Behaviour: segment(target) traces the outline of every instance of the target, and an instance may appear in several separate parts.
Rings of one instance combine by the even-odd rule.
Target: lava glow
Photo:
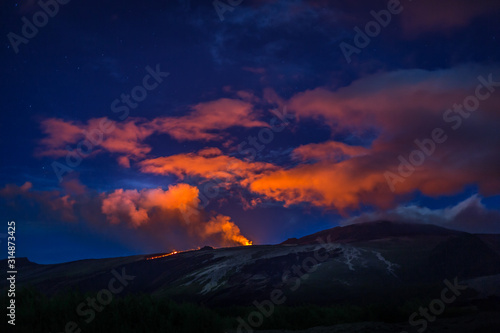
[[[193,249],[182,251],[175,251],[175,250],[169,253],[161,255],[146,258],[146,260],[150,260],[157,259],[173,255],[185,252],[200,250],[200,248],[196,248],[198,249]],[[247,246],[253,246],[252,241],[251,241],[248,240],[243,243],[242,244],[242,245]]]
[[[172,252],[171,252],[167,254],[156,256],[150,257],[146,259],[148,260],[157,259],[173,255],[180,253],[179,251],[174,251]]]

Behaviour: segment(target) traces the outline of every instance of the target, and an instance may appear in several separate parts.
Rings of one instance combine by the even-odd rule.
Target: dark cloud
[[[455,205],[441,209],[430,209],[426,207],[415,205],[403,205],[391,210],[380,212],[364,213],[358,216],[346,219],[341,223],[345,225],[348,224],[360,223],[381,220],[399,221],[409,223],[416,223],[433,224],[452,229],[475,233],[500,233],[500,211],[486,208],[482,202],[482,198],[476,194]]]

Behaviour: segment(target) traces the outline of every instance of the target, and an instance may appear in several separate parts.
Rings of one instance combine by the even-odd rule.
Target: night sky
[[[1,74],[0,209],[6,237],[7,221],[16,220],[17,255],[41,263],[185,250],[209,245],[214,247],[277,243],[335,226],[381,219],[434,224],[475,233],[500,232],[500,1],[337,1],[317,0],[125,1],[29,0],[21,2],[6,0],[0,4],[3,40]]]

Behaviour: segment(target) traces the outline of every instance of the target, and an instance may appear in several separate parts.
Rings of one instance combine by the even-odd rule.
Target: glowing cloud
[[[303,145],[293,150],[292,157],[295,159],[303,161],[314,161],[329,160],[337,162],[354,157],[368,154],[369,150],[363,147],[357,146],[352,146],[336,141],[328,141],[323,143]]]
[[[192,112],[185,116],[179,117],[168,117],[158,118],[153,121],[155,128],[160,132],[167,133],[178,141],[195,140],[215,140],[220,139],[224,136],[220,131],[237,126],[250,128],[268,126],[265,122],[257,121],[257,115],[253,110],[253,105],[244,101],[233,99],[222,98],[214,101],[200,103],[192,107]]]
[[[213,240],[218,246],[251,245],[250,241],[242,235],[237,225],[230,221],[229,217],[222,215],[215,216],[206,220],[207,214],[198,207],[200,201],[198,197],[199,192],[197,188],[186,184],[171,185],[166,191],[160,189],[128,190],[118,189],[108,195],[104,195],[102,202],[102,212],[106,215],[109,222],[113,224],[124,222],[136,229],[148,224],[159,224],[171,226],[179,225],[188,231],[188,233],[202,240]]]
[[[142,172],[165,175],[174,175],[182,179],[187,176],[196,176],[208,179],[219,179],[231,182],[241,179],[245,184],[253,179],[259,174],[265,171],[278,169],[277,167],[269,163],[257,162],[247,162],[230,156],[222,155],[222,152],[216,148],[208,148],[195,153],[181,154],[144,160],[139,163]]]

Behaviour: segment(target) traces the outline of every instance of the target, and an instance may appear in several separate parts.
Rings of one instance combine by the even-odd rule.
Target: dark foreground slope
[[[265,299],[274,288],[281,288],[287,296],[288,304],[315,303],[320,304],[392,294],[397,295],[419,293],[417,286],[430,287],[442,284],[443,279],[455,279],[473,281],[500,274],[500,259],[498,238],[463,233],[434,226],[385,222],[376,222],[335,228],[296,240],[289,240],[279,245],[257,246],[213,249],[209,248],[181,253],[152,260],[146,260],[151,256],[137,256],[107,259],[85,260],[53,265],[39,265],[26,260],[18,262],[18,287],[30,285],[48,295],[65,290],[93,291],[106,287],[115,270],[134,276],[123,294],[141,292],[156,296],[169,296],[175,299],[196,301],[216,305],[234,304],[243,305],[250,304],[256,299]]]
[[[298,239],[290,239],[282,244],[214,249],[208,247],[200,250],[188,251],[149,260],[154,255],[79,261],[50,265],[42,265],[18,259],[17,288],[30,287],[28,294],[22,294],[28,303],[45,296],[44,310],[49,313],[61,303],[69,302],[65,309],[73,313],[81,300],[104,289],[116,288],[121,280],[125,281],[106,312],[126,313],[124,322],[134,317],[134,313],[145,313],[156,326],[146,326],[149,330],[161,327],[176,328],[172,324],[184,321],[197,322],[191,317],[204,316],[216,332],[221,326],[231,327],[237,324],[235,317],[245,315],[256,309],[254,304],[263,304],[271,300],[276,303],[276,310],[259,328],[297,329],[353,321],[403,321],[409,315],[440,295],[447,282],[466,286],[452,305],[465,310],[467,316],[482,316],[485,311],[497,311],[500,288],[500,237],[496,235],[475,235],[427,225],[386,222],[376,222],[331,229]],[[183,308],[176,305],[182,302],[191,302],[194,307]],[[112,319],[101,316],[93,324],[99,332],[98,322]],[[205,307],[224,310],[212,312]],[[7,287],[4,279],[0,287]]]

